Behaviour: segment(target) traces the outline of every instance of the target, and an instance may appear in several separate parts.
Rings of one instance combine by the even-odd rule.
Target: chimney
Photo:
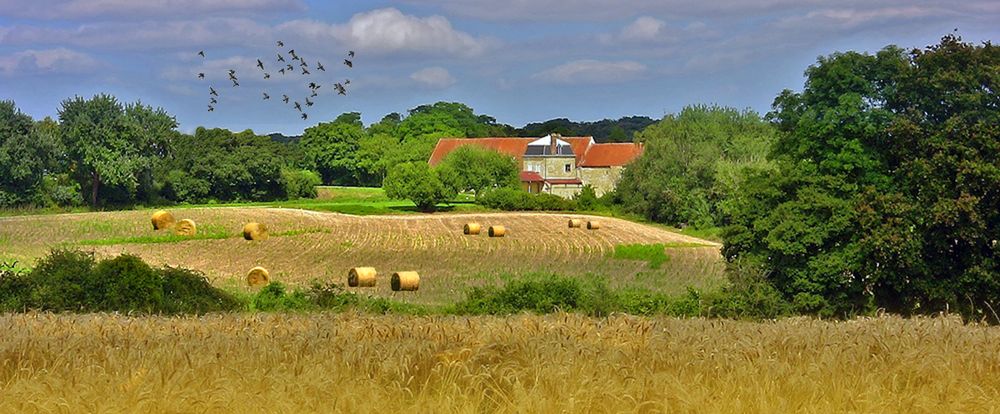
[[[557,142],[561,137],[561,135],[557,133],[552,133],[548,136],[550,136],[550,155],[557,155]]]

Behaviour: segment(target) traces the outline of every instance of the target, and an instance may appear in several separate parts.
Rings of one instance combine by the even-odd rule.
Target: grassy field
[[[567,228],[566,220],[575,215],[531,213],[456,213],[425,215],[356,216],[300,210],[257,207],[174,208],[176,218],[191,218],[199,224],[199,234],[189,239],[151,230],[149,210],[50,215],[37,215],[0,218],[0,240],[4,249],[0,257],[31,263],[54,247],[71,247],[94,251],[105,257],[128,252],[142,257],[151,263],[186,267],[203,271],[219,285],[241,286],[245,272],[256,265],[268,268],[276,280],[300,286],[314,280],[332,280],[344,283],[349,268],[357,266],[374,266],[383,276],[375,288],[361,291],[412,303],[439,305],[460,299],[468,287],[497,282],[501,275],[547,272],[567,275],[608,277],[613,287],[641,287],[669,294],[683,293],[687,287],[714,288],[723,283],[723,264],[716,244],[621,219],[600,217],[604,227],[593,231]],[[413,293],[394,293],[389,289],[388,274],[403,270],[415,270],[421,274],[421,290]],[[647,257],[613,256],[618,245],[662,245],[666,256],[654,258],[658,266],[651,266]],[[504,238],[462,235],[462,226],[468,222],[505,225],[509,232]],[[273,237],[263,242],[244,241],[241,236],[242,225],[250,220],[268,224]]]
[[[951,318],[905,320],[893,317],[836,322],[799,318],[766,323],[615,316],[602,320],[567,314],[507,317],[445,317],[369,316],[348,313],[303,315],[212,315],[199,318],[179,318],[34,314],[0,315],[0,412],[479,412],[808,413],[994,413],[1000,410],[1000,328],[968,325]]]

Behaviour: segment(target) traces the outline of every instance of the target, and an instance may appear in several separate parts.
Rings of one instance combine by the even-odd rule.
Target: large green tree
[[[687,106],[678,114],[668,116],[637,134],[635,139],[645,145],[644,154],[626,169],[616,191],[616,198],[626,209],[655,221],[676,224],[685,223],[703,227],[721,225],[721,211],[727,199],[741,190],[742,179],[749,170],[766,170],[773,167],[766,159],[777,130],[752,111],[741,111],[731,108],[703,106]]]
[[[361,144],[368,136],[361,121],[361,114],[356,112],[340,114],[333,122],[322,123],[306,129],[299,144],[310,166],[320,173],[325,183],[329,183],[345,185],[357,185],[364,171],[360,169],[358,152]]]
[[[436,205],[454,198],[456,194],[454,190],[445,185],[440,178],[437,170],[433,169],[425,162],[409,162],[392,167],[384,181],[383,187],[388,197],[394,199],[409,199],[422,211],[432,211],[436,209]]]
[[[130,195],[135,194],[143,177],[147,177],[155,159],[164,156],[169,139],[175,132],[176,120],[162,109],[149,107],[138,102],[124,105],[112,96],[102,94],[89,99],[76,97],[63,101],[59,113],[62,135],[77,178],[83,186],[90,187],[90,204],[95,207],[99,201],[99,192],[102,186],[121,187]]]
[[[0,101],[0,206],[11,206],[29,202],[40,188],[44,174],[54,158],[56,141],[43,130],[37,130],[31,117],[21,112],[12,101]]]
[[[890,46],[876,54],[840,53],[822,58],[806,72],[807,80],[803,92],[784,91],[775,101],[771,116],[782,131],[772,153],[779,171],[752,175],[728,212],[731,225],[725,231],[724,253],[730,260],[747,260],[765,266],[770,281],[802,311],[824,314],[843,314],[880,307],[906,313],[951,310],[978,317],[1000,304],[1000,249],[996,241],[1000,232],[1000,128],[1000,50],[988,43],[977,46],[948,35],[937,45],[907,52]]]
[[[495,188],[516,187],[520,184],[518,174],[520,170],[517,162],[513,157],[488,149],[471,146],[463,146],[448,154],[442,162],[441,167],[449,169],[443,182],[457,191],[472,191],[478,199],[484,190]]]

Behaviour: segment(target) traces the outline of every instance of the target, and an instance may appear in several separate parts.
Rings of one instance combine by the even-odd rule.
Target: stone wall
[[[583,167],[579,169],[579,176],[585,185],[590,184],[594,189],[596,194],[600,196],[613,190],[621,178],[623,167],[600,167],[596,168],[588,167]]]

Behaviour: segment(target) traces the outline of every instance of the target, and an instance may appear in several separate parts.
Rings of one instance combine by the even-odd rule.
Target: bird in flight
[[[205,74],[203,73],[198,73],[198,77],[199,79],[203,79],[205,78]]]
[[[286,70],[285,68],[281,68],[279,71],[280,74],[284,75]]]
[[[348,56],[352,58],[355,56],[355,52],[352,50],[348,52]]]
[[[213,97],[209,99],[211,104],[216,104],[217,102],[217,100]]]
[[[314,102],[309,100],[310,99],[306,98],[305,101],[307,107],[310,107],[314,105]]]
[[[317,60],[317,69],[323,71],[325,71],[325,67],[319,62]]]
[[[216,96],[218,96],[218,94],[214,88],[210,86],[210,94]]]
[[[270,77],[269,73],[266,73],[265,71],[264,78],[265,79],[269,79]]]
[[[311,73],[304,67],[302,67],[302,73],[303,75],[307,75]]]
[[[300,58],[300,66],[307,67],[308,67],[308,65],[304,59],[305,58]]]
[[[344,64],[350,68],[354,67],[353,66],[353,62],[351,60],[345,59],[344,62]]]
[[[214,107],[212,105],[208,105],[208,112],[210,112],[214,111]]]
[[[285,62],[285,60],[283,56],[279,54],[277,56],[277,61],[280,62]]]
[[[304,113],[301,114],[301,118],[304,120],[306,120],[308,116],[307,113],[302,112]]]
[[[276,42],[278,47],[283,47],[284,45],[284,43],[280,40],[279,40]]]
[[[232,80],[233,84],[233,87],[238,87],[239,85],[238,81],[235,79]]]
[[[296,54],[294,50],[295,49],[292,49],[288,51],[289,52],[287,53],[291,55],[293,60],[298,60],[299,58]]]
[[[334,87],[340,95],[346,95],[346,89],[344,85],[340,83],[336,83],[335,82]]]
[[[265,92],[263,92],[263,98],[261,99],[266,100],[270,99],[270,96]]]
[[[294,108],[297,110],[302,111],[301,105],[296,101],[295,103],[294,101]]]
[[[259,59],[257,59],[257,66],[260,70],[264,70],[264,67],[262,61]]]
[[[315,97],[319,95],[314,91],[313,91],[310,96],[311,97]]]
[[[205,54],[203,50],[198,52],[198,55],[203,58],[205,57]]]
[[[310,82],[307,86],[311,89],[314,90],[318,89],[322,86],[320,85],[319,85],[314,82]]]
[[[282,97],[283,102],[287,104],[289,102],[289,98],[288,96],[283,94],[283,99]]]
[[[287,70],[290,71],[294,71],[294,67],[290,64],[289,63],[286,67]]]

